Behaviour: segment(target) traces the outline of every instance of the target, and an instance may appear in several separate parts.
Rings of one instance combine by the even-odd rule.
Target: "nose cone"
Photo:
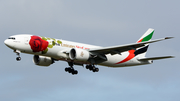
[[[4,42],[5,45],[8,46],[8,41],[7,38]]]
[[[12,41],[7,39],[4,41],[4,44],[10,48],[13,48],[14,46]]]

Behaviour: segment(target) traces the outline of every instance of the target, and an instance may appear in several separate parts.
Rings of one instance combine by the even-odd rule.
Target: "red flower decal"
[[[34,51],[32,52],[38,52],[46,50],[46,49],[48,46],[49,42],[44,40],[38,36],[31,36],[31,38],[29,42],[30,45],[32,50]]]

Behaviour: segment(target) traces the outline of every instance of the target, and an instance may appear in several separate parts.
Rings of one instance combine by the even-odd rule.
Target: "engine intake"
[[[76,60],[83,61],[87,61],[90,57],[90,53],[87,51],[82,49],[74,48],[70,50],[69,56],[71,60]]]
[[[49,66],[54,63],[54,60],[50,57],[41,56],[37,55],[34,55],[33,60],[34,63],[39,66]]]

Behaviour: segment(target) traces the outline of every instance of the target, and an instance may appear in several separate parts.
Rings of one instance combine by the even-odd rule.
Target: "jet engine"
[[[50,57],[41,56],[37,55],[34,55],[33,60],[34,64],[38,65],[39,66],[49,66],[54,63],[54,60]]]
[[[86,50],[75,48],[74,48],[70,50],[69,56],[71,60],[76,60],[83,61],[87,61],[90,57],[90,53]]]

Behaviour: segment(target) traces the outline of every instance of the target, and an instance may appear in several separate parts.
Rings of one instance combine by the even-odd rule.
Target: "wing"
[[[137,43],[128,44],[124,45],[116,46],[108,47],[100,48],[96,49],[98,48],[94,49],[90,49],[89,52],[97,54],[102,54],[100,55],[109,54],[113,54],[111,55],[116,54],[121,54],[123,52],[134,49],[135,51],[135,49],[141,47],[146,45],[144,44],[152,43],[164,40],[174,38],[172,37],[165,37],[167,38],[163,38],[150,41],[143,42]]]

